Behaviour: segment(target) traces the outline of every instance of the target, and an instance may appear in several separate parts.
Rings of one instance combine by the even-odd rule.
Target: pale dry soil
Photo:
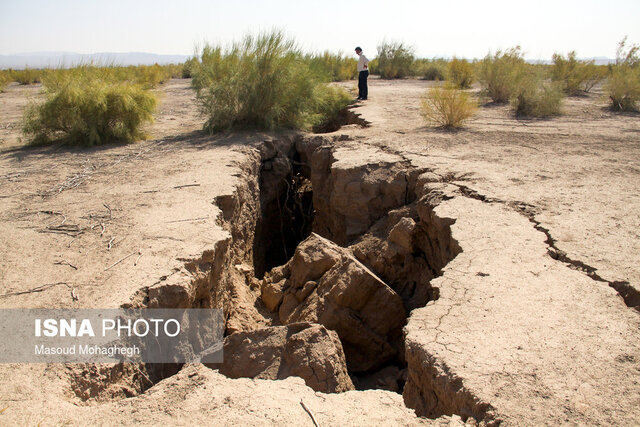
[[[507,106],[482,106],[464,131],[451,132],[426,127],[418,113],[419,98],[430,83],[413,80],[388,82],[370,79],[370,99],[353,109],[372,125],[368,128],[349,125],[336,132],[347,136],[333,154],[340,167],[357,167],[394,159],[432,170],[443,180],[432,187],[447,197],[434,210],[440,218],[452,218],[452,235],[462,250],[432,284],[440,289],[440,298],[412,312],[405,330],[411,389],[405,389],[405,400],[422,418],[404,405],[402,395],[378,390],[325,394],[313,391],[296,377],[280,381],[229,379],[204,366],[190,365],[134,398],[82,402],[71,389],[65,365],[3,365],[0,383],[0,424],[174,424],[217,423],[313,425],[300,403],[301,398],[321,424],[460,424],[460,417],[435,417],[456,414],[456,401],[480,418],[516,425],[553,424],[635,424],[640,417],[640,314],[626,304],[609,282],[628,282],[630,288],[640,289],[640,216],[640,116],[610,113],[599,93],[566,100],[563,116],[547,120],[519,120],[512,117]],[[231,194],[242,177],[238,165],[266,135],[253,133],[209,137],[198,132],[204,120],[198,115],[188,81],[174,80],[158,89],[163,98],[146,142],[85,149],[58,146],[25,148],[20,140],[20,118],[27,101],[38,98],[38,88],[12,85],[0,97],[0,307],[115,307],[128,302],[137,291],[158,282],[188,280],[185,264],[229,235],[217,222],[216,196]]]

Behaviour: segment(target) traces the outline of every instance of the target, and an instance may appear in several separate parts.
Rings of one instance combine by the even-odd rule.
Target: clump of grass
[[[265,129],[288,128],[309,128],[319,121],[319,115],[337,114],[340,103],[326,100],[324,93],[318,86],[323,84],[323,78],[312,71],[294,41],[286,38],[280,30],[255,36],[247,35],[242,41],[234,43],[226,49],[220,46],[205,45],[201,52],[200,65],[194,72],[192,82],[201,110],[206,116],[205,130],[211,132],[249,128]],[[336,88],[327,91],[341,91]]]
[[[411,74],[411,68],[414,61],[414,55],[413,48],[407,46],[401,42],[391,42],[383,41],[377,48],[377,61],[375,65],[375,70],[382,78],[387,79],[403,78]]]
[[[611,66],[611,72],[606,87],[606,92],[608,93],[612,109],[618,111],[637,111],[637,105],[640,100],[640,46],[633,45],[626,49],[626,36],[618,45],[615,65]]]
[[[577,60],[575,51],[571,51],[566,57],[557,53],[553,55],[553,65],[551,71],[551,76],[552,80],[561,83],[564,91],[570,95],[577,95],[584,92],[588,92],[598,83],[603,80],[605,76],[600,67],[596,66],[593,60],[589,61],[583,61]]]
[[[477,108],[477,103],[471,97],[470,93],[462,90],[450,84],[442,86],[440,84],[430,88],[425,96],[421,99],[421,114],[429,124],[449,129],[462,127],[467,120],[473,116]]]
[[[156,106],[156,97],[140,85],[125,81],[117,81],[109,71],[90,67],[79,67],[65,72],[53,73],[43,81],[45,101],[39,104],[32,104],[25,110],[23,132],[34,143],[45,143],[53,141],[61,141],[68,144],[90,146],[103,144],[114,141],[133,141],[144,136],[140,130],[142,123],[152,121],[152,114]]]
[[[335,54],[325,51],[324,53],[317,55],[308,55],[304,58],[308,63],[312,71],[319,75],[324,75],[327,80],[332,81],[342,81],[354,79],[357,77],[357,59],[344,56],[342,53]]]
[[[561,105],[564,95],[561,86],[557,83],[545,81],[539,73],[533,70],[529,70],[519,81],[512,96],[511,102],[513,110],[517,116],[543,118],[561,114]]]
[[[478,65],[478,79],[483,89],[484,94],[497,103],[504,103],[509,101],[524,70],[525,66],[525,62],[518,46],[504,52],[498,51],[493,55],[489,53]]]
[[[473,66],[465,59],[459,59],[455,57],[448,63],[448,73],[449,81],[456,87],[462,89],[470,88],[474,80]]]

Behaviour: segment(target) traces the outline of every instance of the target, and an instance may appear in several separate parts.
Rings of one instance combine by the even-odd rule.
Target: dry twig
[[[178,189],[188,187],[193,187],[200,186],[200,184],[187,184],[183,185],[180,185],[172,187],[175,189]]]
[[[310,409],[306,406],[302,399],[301,399],[300,403],[305,411],[308,413],[315,427],[319,427],[319,425],[316,420],[313,414]]]
[[[76,270],[79,269],[74,265],[72,265],[72,264],[65,260],[62,260],[54,262],[54,264],[61,265],[67,265]]]
[[[192,218],[188,219],[176,220],[166,221],[166,223],[186,222],[190,221],[194,221],[207,219],[210,217],[206,216],[208,217],[204,217]]]
[[[110,266],[104,269],[104,271],[106,271],[117,265],[128,258],[137,253],[135,251],[130,254],[122,258]]]
[[[24,291],[19,291],[6,293],[0,295],[0,298],[5,298],[5,297],[21,295],[33,293],[37,293],[42,292],[50,288],[60,285],[64,285],[71,289],[73,288],[65,282],[57,282],[55,283],[46,284]]]

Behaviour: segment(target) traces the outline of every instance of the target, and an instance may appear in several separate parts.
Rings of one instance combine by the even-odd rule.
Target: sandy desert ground
[[[426,127],[419,113],[419,98],[431,83],[417,80],[386,81],[370,79],[370,99],[351,108],[360,118],[329,134],[249,133],[209,136],[199,132],[202,124],[188,80],[171,80],[157,91],[163,96],[147,141],[93,148],[25,147],[20,138],[20,117],[27,102],[38,97],[38,87],[10,86],[0,97],[0,307],[113,308],[123,306],[224,306],[229,334],[281,327],[297,322],[323,323],[309,314],[330,304],[339,341],[330,368],[350,372],[339,381],[342,393],[326,393],[309,382],[319,380],[318,372],[275,380],[226,377],[225,370],[190,364],[170,372],[108,366],[20,364],[0,365],[0,423],[5,424],[268,424],[313,425],[312,413],[319,425],[442,425],[637,424],[640,411],[640,115],[611,113],[600,91],[565,100],[564,115],[548,120],[518,120],[502,105],[483,105],[465,129],[453,132]],[[337,281],[348,288],[355,285],[325,266],[311,280],[295,281],[329,259],[376,289],[369,294],[357,289],[354,299],[366,299],[368,305],[322,297],[321,290]],[[374,337],[360,340],[336,312],[336,306],[357,312],[357,327]],[[302,208],[280,202],[278,194],[296,194]],[[254,341],[256,354],[274,350]],[[379,293],[389,291],[400,309]]]

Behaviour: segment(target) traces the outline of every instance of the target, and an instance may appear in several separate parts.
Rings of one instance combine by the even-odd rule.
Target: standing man
[[[368,91],[367,80],[369,73],[368,69],[368,65],[369,61],[363,53],[362,49],[356,46],[355,51],[359,57],[357,67],[358,73],[359,71],[358,86],[359,92],[357,100],[367,100],[368,96]]]

